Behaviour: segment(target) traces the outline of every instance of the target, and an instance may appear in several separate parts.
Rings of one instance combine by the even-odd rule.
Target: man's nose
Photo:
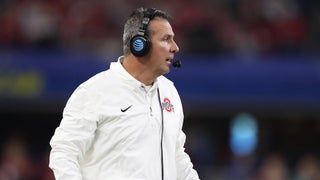
[[[171,52],[175,53],[179,52],[179,48],[175,41],[174,40],[171,48]]]

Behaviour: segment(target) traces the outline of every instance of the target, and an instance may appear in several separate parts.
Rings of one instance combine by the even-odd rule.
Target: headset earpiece
[[[142,25],[139,30],[138,34],[132,37],[130,41],[130,49],[132,54],[137,57],[142,57],[146,55],[150,51],[152,44],[147,34],[146,35],[147,28],[151,19],[155,16],[156,9],[152,8],[150,8],[145,11],[144,12],[144,17],[142,21]]]
[[[132,54],[136,56],[137,57],[142,57],[146,55],[149,51],[151,47],[151,42],[147,36],[145,35],[136,35],[131,39],[130,43],[130,47]]]

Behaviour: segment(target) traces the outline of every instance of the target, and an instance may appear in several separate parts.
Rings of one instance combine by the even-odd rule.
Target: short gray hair
[[[131,38],[138,34],[139,30],[142,26],[142,21],[144,17],[144,13],[149,10],[146,8],[140,7],[133,11],[132,13],[127,20],[124,26],[123,39],[123,52],[125,56],[129,55],[131,53],[130,48],[130,42]],[[169,14],[165,12],[160,10],[156,10],[154,14],[154,17],[159,17],[164,19],[170,22],[172,18]],[[146,33],[147,35],[149,34],[149,30],[147,27]]]

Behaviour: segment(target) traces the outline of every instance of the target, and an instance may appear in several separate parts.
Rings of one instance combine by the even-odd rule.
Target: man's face
[[[152,43],[152,46],[150,52],[147,56],[149,60],[148,60],[150,64],[149,66],[152,70],[157,76],[165,74],[169,72],[170,70],[170,66],[174,57],[174,54],[179,51],[179,48],[173,38],[174,38],[174,34],[172,28],[170,24],[167,20],[161,18],[155,17],[151,22],[150,20],[149,29],[149,37]]]

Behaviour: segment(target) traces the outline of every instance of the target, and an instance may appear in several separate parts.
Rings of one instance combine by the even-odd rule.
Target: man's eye
[[[170,40],[170,36],[166,36],[162,39],[165,41],[169,41]]]

